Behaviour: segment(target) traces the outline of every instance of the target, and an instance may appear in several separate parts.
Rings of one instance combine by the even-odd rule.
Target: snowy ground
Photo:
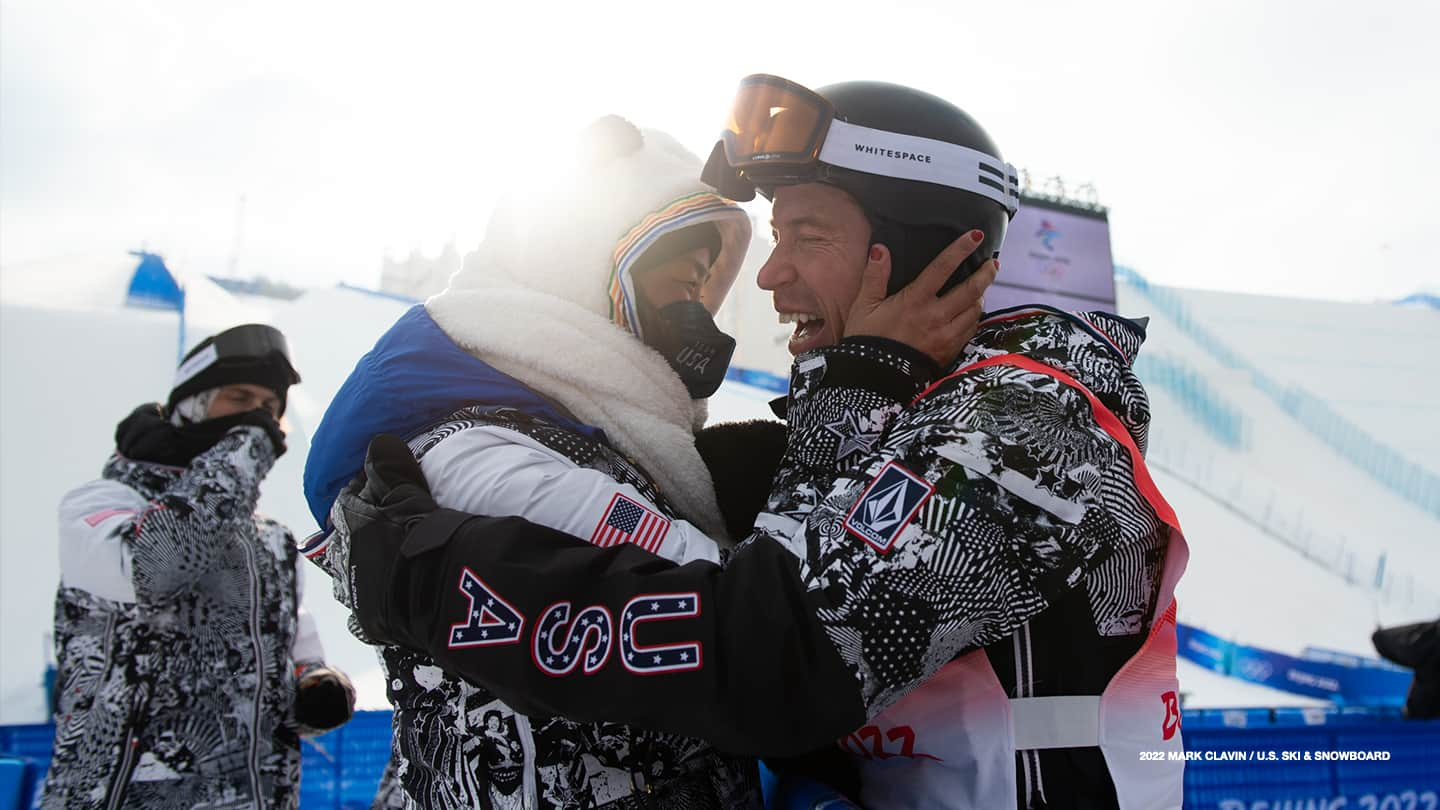
[[[1433,418],[1440,397],[1440,309],[1237,295],[1206,291],[1182,291],[1192,316],[1276,377],[1300,385],[1392,447],[1435,472],[1440,472],[1440,427]],[[1133,299],[1138,307],[1144,299]]]
[[[1307,432],[1241,375],[1225,369],[1153,310],[1147,350],[1162,353],[1197,368],[1250,422],[1250,448],[1240,452],[1220,446],[1186,414],[1169,392],[1150,385],[1154,416],[1150,461],[1186,528],[1192,551],[1190,571],[1178,590],[1182,620],[1245,643],[1295,653],[1308,644],[1373,655],[1368,638],[1377,623],[1392,624],[1440,616],[1440,520],[1385,487]],[[1179,290],[1193,315],[1272,377],[1300,385],[1376,437],[1434,472],[1440,467],[1430,451],[1440,438],[1433,414],[1410,406],[1439,398],[1440,313],[1381,304],[1346,304]],[[1146,300],[1122,283],[1121,313],[1146,314]],[[1387,590],[1374,590],[1377,562],[1385,554]]]
[[[1224,369],[1162,317],[1154,317],[1146,349],[1199,369],[1251,422],[1252,445],[1243,453],[1219,446],[1166,391],[1150,386],[1155,411],[1150,458],[1158,485],[1177,510],[1190,542],[1192,563],[1178,590],[1181,620],[1243,642],[1296,654],[1308,644],[1367,655],[1374,625],[1435,617],[1440,605],[1426,596],[1440,590],[1440,522],[1378,484],[1309,435],[1247,381]],[[178,348],[174,313],[126,309],[120,305],[133,261],[123,256],[0,270],[0,652],[0,724],[43,719],[42,679],[57,573],[55,506],[64,491],[96,475],[112,443],[113,425],[134,405],[165,396]],[[1235,348],[1282,379],[1298,382],[1434,472],[1440,454],[1440,432],[1423,406],[1440,398],[1440,316],[1433,311],[1180,291],[1187,303]],[[354,363],[405,308],[403,303],[341,288],[316,290],[293,302],[237,299],[203,279],[188,279],[190,343],[222,327],[252,320],[270,321],[286,332],[304,381],[290,396],[290,448],[264,484],[261,507],[302,535],[314,529],[302,496],[300,480],[310,432]],[[320,622],[331,660],[357,677],[364,707],[383,707],[383,684],[373,652],[352,640],[322,575],[307,576],[306,605]],[[746,329],[736,362],[780,374],[788,365],[768,302],[744,278],[722,323]],[[1181,662],[1182,682],[1191,706],[1314,704],[1308,700],[1222,677]],[[727,382],[711,403],[712,422],[768,416],[770,393]],[[1384,551],[1391,569],[1411,577],[1422,592],[1377,594],[1372,587],[1375,559]],[[1135,291],[1121,284],[1121,313],[1157,315]],[[1291,546],[1309,544],[1312,560]]]

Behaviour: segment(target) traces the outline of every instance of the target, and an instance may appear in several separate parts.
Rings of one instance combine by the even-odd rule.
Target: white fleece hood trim
[[[661,210],[651,212],[615,246],[609,293],[612,304],[610,319],[644,341],[638,313],[639,302],[634,287],[634,265],[655,242],[667,234],[693,226],[707,223],[715,227],[720,235],[721,250],[712,262],[709,275],[700,291],[699,300],[713,317],[717,314],[739,273],[751,239],[751,225],[748,215],[732,202],[710,192],[701,192],[674,200]]]
[[[481,360],[567,408],[580,421],[603,429],[611,443],[654,476],[661,490],[683,516],[718,541],[726,539],[710,473],[695,448],[694,433],[706,420],[704,401],[691,400],[682,382],[662,356],[619,327],[574,303],[515,286],[503,285],[487,289],[449,290],[425,303],[430,316],[457,344]]]
[[[480,247],[467,257],[445,291],[425,302],[429,314],[450,338],[477,358],[564,406],[580,421],[603,429],[613,446],[635,460],[650,474],[680,515],[716,539],[728,543],[709,472],[694,445],[694,432],[705,425],[706,402],[693,400],[664,357],[635,337],[630,324],[618,325],[612,319],[620,298],[630,298],[628,269],[640,240],[701,221],[713,221],[721,229],[723,246],[701,299],[714,313],[739,272],[749,240],[750,219],[738,205],[719,197],[700,181],[701,161],[664,132],[640,129],[613,115],[593,124],[582,138],[591,153],[554,183],[537,183],[499,201]],[[613,296],[617,280],[626,294]],[[694,204],[706,209],[697,218]]]

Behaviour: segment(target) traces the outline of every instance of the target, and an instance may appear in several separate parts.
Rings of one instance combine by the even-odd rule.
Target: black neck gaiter
[[[246,414],[239,414],[182,426],[173,425],[167,418],[160,403],[149,403],[138,407],[117,425],[115,437],[118,452],[128,459],[185,468],[196,456],[212,447],[232,428],[243,423]]]

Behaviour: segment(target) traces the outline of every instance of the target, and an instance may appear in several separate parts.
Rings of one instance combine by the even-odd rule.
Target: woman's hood
[[[717,195],[700,180],[701,160],[663,131],[639,128],[615,115],[596,121],[582,135],[578,158],[549,178],[510,192],[497,204],[480,247],[468,256],[443,295],[453,291],[499,287],[520,287],[567,301],[636,333],[634,290],[630,270],[637,258],[664,234],[702,223],[713,223],[721,233],[722,245],[701,299],[714,314],[735,282],[750,241],[750,218],[738,205]]]

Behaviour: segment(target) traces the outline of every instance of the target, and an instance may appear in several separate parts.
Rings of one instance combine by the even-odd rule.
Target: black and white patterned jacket
[[[111,456],[101,478],[68,493],[60,505],[61,578],[55,620],[58,666],[55,750],[42,802],[45,808],[292,808],[297,806],[300,768],[299,735],[293,708],[298,671],[321,662],[323,655],[313,624],[299,609],[297,554],[291,532],[275,521],[254,514],[260,483],[276,459],[271,442],[260,428],[240,426],[182,469]]]

